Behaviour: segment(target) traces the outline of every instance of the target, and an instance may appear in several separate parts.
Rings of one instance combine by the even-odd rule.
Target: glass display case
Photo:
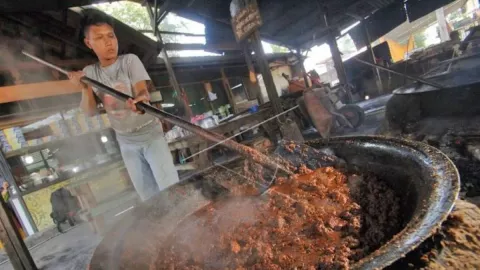
[[[117,161],[121,159],[120,151],[115,138],[114,132],[110,130],[105,130],[100,132],[90,133],[64,139],[37,146],[34,148],[28,148],[13,155],[9,155],[7,159],[17,184],[22,193],[29,193],[44,188],[75,176],[82,173],[91,168],[101,166],[113,161]]]

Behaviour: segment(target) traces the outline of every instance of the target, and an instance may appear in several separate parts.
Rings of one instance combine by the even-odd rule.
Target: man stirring
[[[177,172],[160,124],[155,117],[145,114],[136,108],[136,102],[149,102],[149,91],[154,89],[151,80],[139,58],[133,54],[118,55],[118,41],[114,31],[112,22],[104,14],[92,13],[86,20],[84,27],[84,41],[87,47],[93,50],[100,62],[86,67],[82,71],[70,72],[69,77],[72,82],[82,87],[82,98],[80,106],[87,115],[94,115],[97,111],[97,104],[95,95],[101,100],[106,110],[113,129],[115,130],[123,159],[134,186],[143,202],[160,191],[179,181]],[[104,94],[94,87],[88,86],[80,81],[84,75],[133,97],[124,103],[107,94]]]

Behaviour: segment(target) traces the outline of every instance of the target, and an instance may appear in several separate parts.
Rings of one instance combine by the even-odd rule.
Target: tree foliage
[[[427,38],[423,32],[419,33],[414,35],[415,48],[422,48],[426,47],[426,42]]]
[[[131,27],[137,30],[151,31],[152,29],[149,16],[145,7],[138,3],[127,1],[123,1],[119,2],[102,4],[95,5],[95,7]],[[166,17],[160,24],[159,29],[164,31],[179,32],[189,32],[189,27],[186,20],[170,13]],[[173,43],[179,41],[179,36],[175,35],[161,35],[165,43]],[[155,38],[152,34],[147,34],[148,37]]]
[[[342,37],[337,40],[337,44],[339,49],[344,55],[348,55],[356,52],[357,50],[357,49],[353,40],[350,36],[348,34]]]
[[[275,53],[288,53],[289,51],[289,49],[285,47],[273,44],[270,44],[272,49],[272,52]]]
[[[151,30],[150,19],[147,12],[146,8],[137,3],[126,1],[119,2],[108,4],[101,4],[94,6],[106,13],[120,21],[135,29],[140,30]]]

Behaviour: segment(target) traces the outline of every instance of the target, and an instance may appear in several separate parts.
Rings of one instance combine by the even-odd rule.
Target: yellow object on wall
[[[24,233],[23,229],[19,231],[20,235],[22,238],[23,239],[27,238],[26,237],[25,233]],[[3,250],[4,247],[2,242],[0,240],[0,250]]]
[[[387,40],[388,45],[389,47],[393,62],[397,62],[403,60],[404,60],[405,56],[406,53],[411,52],[414,48],[414,40],[413,36],[410,36],[408,41],[406,45],[402,45],[392,40]]]
[[[30,212],[35,223],[39,231],[46,229],[54,225],[53,221],[50,216],[52,209],[50,201],[50,197],[53,192],[58,189],[73,184],[81,178],[91,178],[90,187],[97,201],[101,201],[109,197],[120,193],[128,188],[129,188],[129,179],[124,179],[124,172],[125,168],[122,160],[87,173],[87,175],[81,176],[78,179],[72,178],[62,182],[28,194],[23,197],[27,207]]]
[[[54,225],[53,221],[50,216],[52,209],[50,201],[50,197],[52,193],[56,190],[69,184],[71,179],[65,181],[31,193],[24,196],[24,200],[28,209],[31,214],[34,221],[40,231]]]

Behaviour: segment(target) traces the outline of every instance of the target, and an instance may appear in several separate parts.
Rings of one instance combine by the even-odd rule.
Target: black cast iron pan
[[[399,194],[403,202],[401,211],[405,214],[406,226],[388,242],[377,250],[353,265],[353,269],[382,269],[404,256],[433,234],[450,213],[459,192],[459,175],[453,163],[440,151],[423,143],[380,137],[361,137],[345,137],[333,138],[327,141],[311,141],[306,143],[315,148],[329,148],[339,157],[362,172],[371,172],[383,179]],[[95,252],[91,261],[90,269],[155,269],[156,250],[181,220],[212,201],[219,193],[206,192],[213,187],[205,184],[199,177],[186,180],[171,187],[135,209],[132,215],[119,222],[107,233]]]

